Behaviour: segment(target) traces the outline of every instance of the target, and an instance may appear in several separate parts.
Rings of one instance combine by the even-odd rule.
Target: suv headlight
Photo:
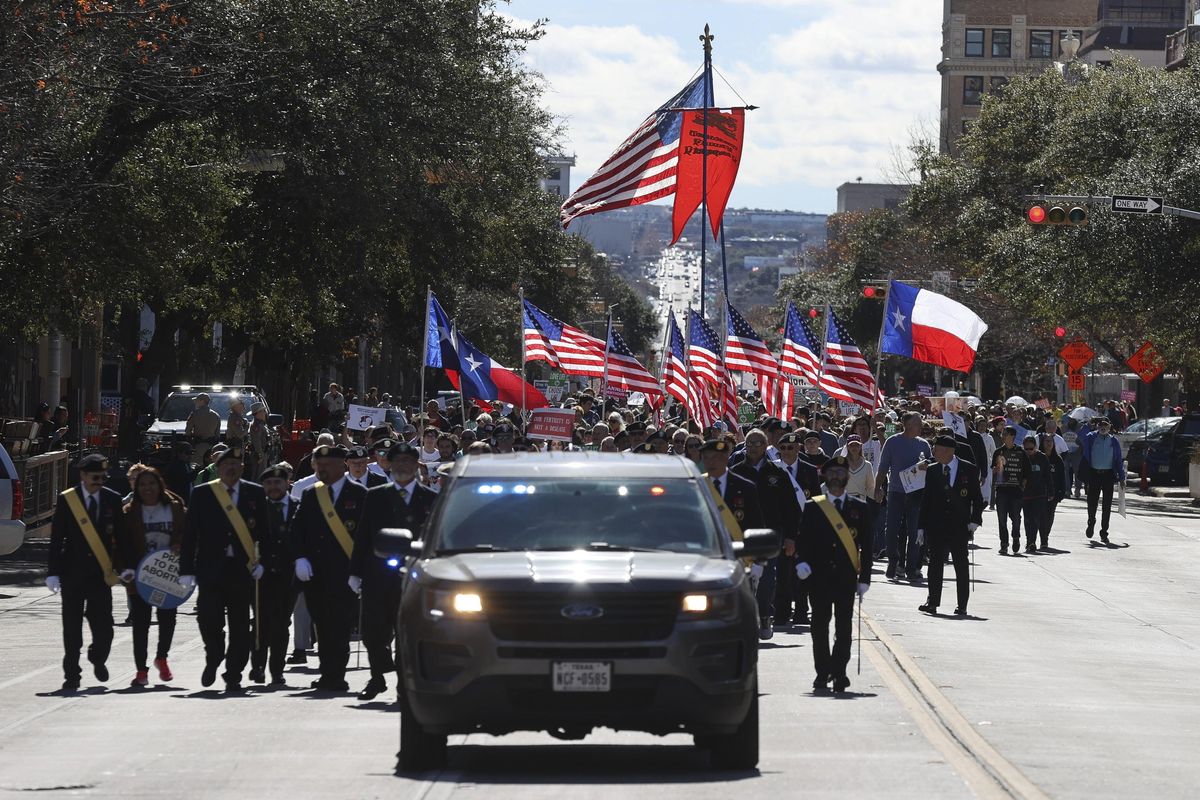
[[[424,607],[426,616],[431,619],[438,620],[447,618],[470,619],[479,619],[483,618],[484,605],[480,594],[472,591],[446,590],[429,589],[424,592]]]
[[[730,589],[717,591],[687,593],[682,597],[679,615],[681,620],[720,619],[728,619],[736,616],[737,605],[735,590]]]

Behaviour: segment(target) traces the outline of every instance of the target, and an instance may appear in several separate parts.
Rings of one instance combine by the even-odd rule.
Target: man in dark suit
[[[729,471],[755,483],[765,526],[775,530],[785,543],[795,541],[800,515],[800,508],[791,478],[783,469],[769,460],[767,456],[769,442],[766,433],[754,428],[745,435],[744,460]],[[766,563],[757,588],[761,638],[770,639],[773,635],[778,558],[773,558]]]
[[[398,442],[389,447],[388,460],[391,482],[367,492],[362,521],[356,534],[351,563],[350,588],[361,596],[363,607],[363,642],[367,650],[371,673],[370,681],[358,696],[362,700],[371,700],[386,690],[386,674],[398,671],[392,647],[396,634],[396,623],[403,583],[404,567],[402,563],[392,564],[374,554],[374,536],[382,528],[401,528],[410,530],[415,538],[420,539],[425,522],[438,495],[418,482],[419,453],[417,447],[405,442]]]
[[[797,529],[799,524],[799,518],[810,494],[819,493],[820,475],[816,468],[799,457],[803,446],[801,434],[789,431],[781,436],[776,445],[779,457],[776,463],[791,480],[797,503]],[[791,620],[795,624],[809,624],[807,585],[795,575],[796,558],[795,541],[784,537],[777,573],[776,606],[784,608],[784,617],[793,602],[796,608]]]
[[[345,679],[351,632],[356,620],[357,598],[348,585],[353,538],[363,511],[367,489],[347,478],[345,462],[348,450],[339,446],[322,445],[314,450],[312,462],[319,481],[304,491],[293,525],[296,550],[295,575],[304,585],[307,605],[316,625],[319,641],[320,678],[312,684],[312,688],[333,692],[350,691]]]
[[[965,617],[970,590],[970,576],[968,560],[968,541],[981,523],[985,502],[981,493],[978,467],[956,456],[957,441],[954,436],[940,435],[933,442],[934,463],[926,465],[926,483],[920,509],[918,534],[929,548],[928,599],[918,610],[935,615],[941,599],[945,558],[948,550],[952,558],[956,574],[958,604],[954,614]]]
[[[79,689],[81,679],[80,656],[83,644],[82,625],[86,617],[92,638],[87,657],[92,664],[95,677],[101,682],[108,681],[109,674],[106,664],[113,638],[112,589],[118,572],[122,581],[132,581],[138,557],[125,531],[121,496],[104,485],[108,468],[107,458],[93,453],[79,462],[80,483],[59,495],[51,525],[51,537],[46,584],[51,591],[62,593],[62,608],[64,693]],[[79,506],[90,520],[101,552],[95,551],[67,497],[78,498]]]
[[[851,685],[846,673],[851,651],[855,597],[864,595],[870,586],[873,544],[870,509],[865,502],[845,492],[850,472],[846,458],[837,456],[826,461],[821,468],[828,494],[815,497],[805,505],[797,547],[797,576],[808,584],[812,613],[811,629],[816,677],[813,684],[814,691],[824,691],[831,680],[834,693],[843,691]],[[834,621],[835,639],[831,650],[829,639],[829,622]]]
[[[260,684],[265,682],[268,666],[271,674],[270,685],[276,687],[287,686],[283,674],[288,653],[289,631],[292,610],[295,606],[298,592],[295,586],[293,549],[291,527],[298,505],[289,495],[290,472],[285,464],[266,468],[258,477],[266,495],[268,524],[265,529],[265,546],[272,554],[271,562],[259,582],[259,598],[255,616],[256,634],[256,645],[252,658],[252,668],[249,674],[250,680]]]
[[[756,483],[728,470],[728,463],[732,450],[729,444],[722,440],[709,440],[701,447],[701,465],[705,470],[706,477],[712,482],[742,531],[766,527]],[[763,615],[761,600],[759,637],[765,639],[772,635],[771,621],[768,615]],[[764,565],[754,564],[751,571],[757,588],[766,572]],[[774,590],[772,582],[772,595]]]
[[[218,479],[195,487],[187,513],[187,521],[180,552],[180,583],[186,587],[198,585],[197,618],[205,649],[206,663],[201,682],[205,688],[215,683],[217,667],[225,661],[224,679],[227,692],[236,693],[242,691],[241,674],[249,659],[253,645],[250,611],[255,599],[255,585],[271,562],[270,543],[264,535],[269,525],[267,502],[261,485],[243,479],[244,461],[242,446],[235,446],[222,451],[216,463]],[[238,517],[250,540],[249,551],[238,530]],[[229,625],[228,650],[225,639],[225,619]],[[226,512],[226,502],[232,506],[232,515]]]
[[[349,449],[346,462],[348,479],[361,485],[368,490],[388,483],[388,477],[369,470],[371,455],[368,449],[363,446],[356,446]]]

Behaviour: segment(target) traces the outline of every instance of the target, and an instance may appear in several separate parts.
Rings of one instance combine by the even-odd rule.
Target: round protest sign
[[[188,599],[194,589],[186,589],[179,582],[179,555],[168,549],[161,549],[147,554],[139,564],[136,572],[135,583],[139,596],[150,605],[166,609],[175,609]]]

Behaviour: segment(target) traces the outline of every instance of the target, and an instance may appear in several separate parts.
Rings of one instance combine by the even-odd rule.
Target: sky
[[[565,127],[563,150],[578,159],[572,174],[572,189],[581,184],[647,115],[678,91],[703,64],[699,37],[707,21],[714,35],[715,90],[717,105],[750,104],[761,107],[748,115],[744,155],[729,205],[826,213],[836,210],[836,186],[848,181],[892,182],[900,175],[907,144],[916,136],[937,130],[941,80],[935,68],[940,57],[942,2],[934,0],[512,0],[498,10],[520,22],[548,19],[545,37],[531,46],[526,60],[544,79],[543,103]]]

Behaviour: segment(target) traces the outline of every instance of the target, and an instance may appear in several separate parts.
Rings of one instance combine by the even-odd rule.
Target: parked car
[[[0,555],[6,555],[16,551],[23,544],[25,533],[25,525],[22,519],[24,511],[24,497],[21,482],[18,478],[14,463],[4,447],[0,444]]]
[[[1159,437],[1151,439],[1144,447],[1148,476],[1152,482],[1167,484],[1188,483],[1189,467],[1192,450],[1200,441],[1200,412],[1193,412],[1175,419],[1175,423],[1165,428]],[[1132,454],[1136,445],[1130,444],[1131,456],[1127,458],[1129,469],[1133,471],[1135,459],[1140,473],[1142,459]]]
[[[742,558],[770,558],[779,551],[779,537],[771,530],[750,530],[736,542],[722,523],[708,485],[695,464],[681,457],[588,453],[548,453],[467,457],[456,461],[419,542],[414,531],[385,529],[375,538],[376,555],[393,560],[411,556],[398,617],[400,664],[400,770],[422,771],[445,763],[447,735],[474,732],[497,735],[526,730],[546,731],[564,741],[581,739],[597,727],[657,734],[690,733],[717,769],[752,769],[759,761],[757,608]]]
[[[1134,442],[1148,438],[1152,439],[1162,435],[1166,431],[1172,427],[1181,417],[1173,416],[1171,417],[1150,417],[1137,420],[1124,430],[1115,434],[1118,438],[1124,451],[1127,451]]]

